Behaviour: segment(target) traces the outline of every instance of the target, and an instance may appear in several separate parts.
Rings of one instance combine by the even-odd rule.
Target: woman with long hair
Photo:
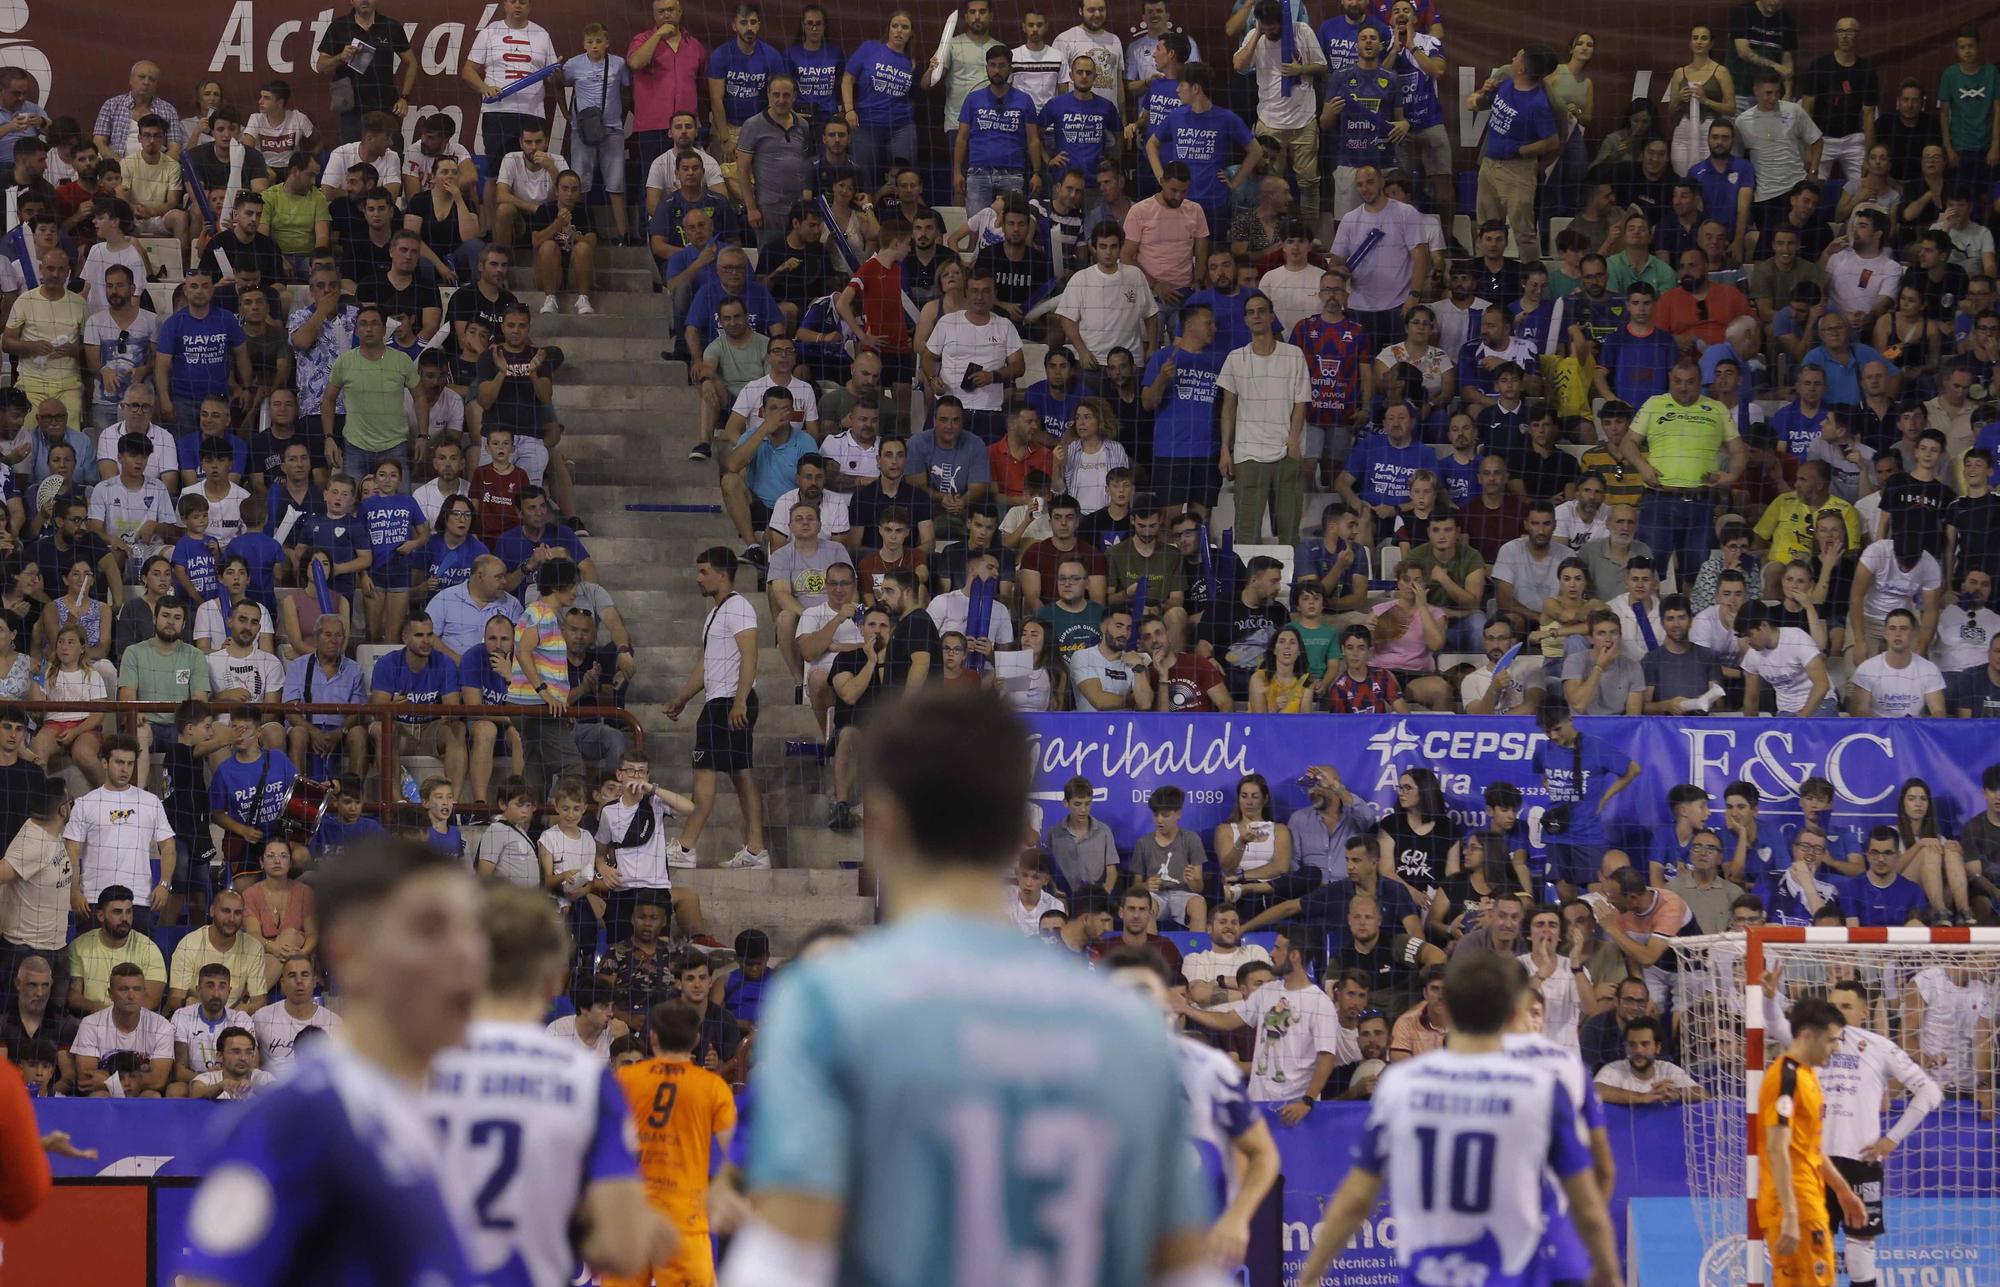
[[[1878,143],[1866,149],[1859,179],[1844,188],[1835,209],[1833,222],[1842,228],[1855,209],[1867,207],[1879,209],[1890,217],[1892,228],[1899,222],[1898,216],[1902,201],[1902,193],[1892,173],[1893,157],[1886,144]]]
[[[31,687],[28,695],[35,700],[103,702],[112,698],[103,677],[85,656],[83,631],[75,621],[59,627],[48,666]],[[53,755],[66,754],[96,787],[105,780],[99,751],[103,712],[49,712],[31,744],[36,758],[47,764]]]
[[[1544,658],[1558,669],[1572,639],[1581,641],[1587,639],[1589,615],[1605,606],[1590,594],[1589,566],[1581,559],[1573,556],[1562,559],[1557,568],[1557,593],[1545,598],[1540,623],[1527,637],[1527,645],[1540,648]]]
[[[578,315],[590,316],[596,311],[589,298],[594,284],[594,258],[598,237],[591,224],[581,178],[574,170],[563,170],[556,178],[552,198],[541,206],[537,216],[538,226],[531,236],[537,285],[544,294],[543,313],[555,312],[557,294],[566,283],[575,296],[574,310]]]
[[[1571,40],[1566,61],[1556,67],[1547,80],[1548,89],[1556,105],[1568,118],[1570,126],[1557,166],[1550,177],[1557,214],[1569,214],[1580,205],[1582,178],[1590,160],[1585,139],[1587,124],[1594,111],[1594,84],[1586,73],[1595,51],[1595,36],[1589,32],[1578,32]]]
[[[1053,451],[1053,468],[1063,493],[1075,497],[1086,515],[1108,504],[1107,477],[1113,469],[1130,467],[1130,459],[1124,447],[1117,441],[1118,421],[1109,401],[1101,396],[1087,396],[1079,402],[1070,427]]]
[[[1875,347],[1885,360],[1899,368],[1905,380],[1912,386],[1918,378],[1937,372],[1944,345],[1950,333],[1946,323],[1929,318],[1923,289],[1915,281],[1906,279],[1898,288],[1894,310],[1881,315],[1875,322],[1871,338]]]
[[[42,613],[42,628],[45,644],[51,647],[59,631],[66,625],[75,624],[79,629],[87,661],[93,664],[108,657],[112,641],[111,618],[104,602],[91,594],[97,582],[97,567],[88,555],[79,554],[69,560],[65,573],[64,593],[47,604]]]
[[[1239,780],[1231,815],[1217,826],[1212,839],[1225,884],[1225,901],[1235,902],[1241,894],[1267,892],[1271,888],[1265,882],[1284,876],[1293,866],[1293,847],[1289,828],[1277,822],[1272,811],[1272,795],[1268,781],[1262,774],[1252,773]]]
[[[915,77],[909,47],[914,34],[914,19],[906,9],[891,10],[883,39],[865,42],[843,66],[839,91],[846,123],[852,128],[852,153],[870,191],[881,182],[892,166],[916,160],[916,142],[911,97]]]
[[[796,110],[819,125],[838,116],[841,107],[840,80],[846,59],[841,49],[827,40],[828,12],[823,4],[809,2],[800,11],[794,40],[783,52],[797,88]]]
[[[1021,674],[1000,679],[1002,694],[1012,708],[1023,714],[1070,710],[1072,706],[1067,668],[1061,664],[1051,633],[1046,623],[1030,616],[1021,622],[1017,639],[1018,650],[1032,657],[1029,668]]]
[[[1921,884],[1934,914],[1945,917],[1948,924],[1969,925],[1973,923],[1963,849],[1957,840],[1942,835],[1931,788],[1922,777],[1911,777],[1899,787],[1896,825],[1902,850],[1901,873]]]
[[[11,617],[0,612],[0,700],[15,701],[28,698],[35,676],[35,667],[31,658],[18,650],[19,637],[13,626]]]
[[[44,587],[39,565],[33,559],[21,557],[19,562],[13,564],[0,585],[0,617],[6,618],[15,630],[17,647],[25,642],[31,655],[38,658],[42,655],[43,645],[38,627],[43,606]]]
[[[181,132],[180,149],[183,155],[205,141],[210,141],[209,122],[212,113],[226,102],[223,87],[217,79],[209,78],[197,82],[194,93],[195,110],[191,116],[182,118],[179,122]]]
[[[1306,660],[1304,638],[1296,626],[1285,625],[1275,633],[1258,668],[1252,673],[1250,689],[1250,712],[1260,714],[1293,714],[1310,713],[1313,708],[1313,685]]]
[[[1381,875],[1405,886],[1432,923],[1441,923],[1444,899],[1439,898],[1447,875],[1461,864],[1460,830],[1449,814],[1440,781],[1432,768],[1412,765],[1398,777],[1395,809],[1380,824]]]
[[[292,844],[280,837],[268,837],[256,850],[260,879],[246,885],[247,875],[235,885],[244,898],[245,926],[266,949],[271,976],[274,981],[283,961],[292,956],[312,956],[318,944],[318,924],[312,888],[295,879]]]
[[[1400,366],[1408,365],[1422,377],[1423,397],[1418,409],[1419,427],[1425,441],[1438,441],[1456,391],[1456,355],[1447,353],[1436,341],[1439,333],[1436,315],[1429,306],[1419,304],[1404,316],[1405,338],[1382,349],[1377,355],[1377,383]]]
[[[435,532],[428,540],[420,560],[426,571],[425,580],[416,587],[415,595],[421,598],[468,581],[473,563],[490,552],[487,546],[472,533],[476,512],[470,498],[464,495],[453,495],[445,498],[439,509]]]
[[[1710,119],[1734,120],[1736,114],[1736,88],[1729,70],[1713,58],[1714,29],[1706,23],[1695,23],[1689,31],[1689,61],[1673,71],[1663,99],[1669,116],[1675,121],[1671,137],[1671,162],[1676,173],[1684,175],[1708,156],[1707,129]]]
[[[1445,648],[1446,632],[1444,613],[1427,602],[1428,579],[1422,567],[1411,562],[1400,565],[1392,599],[1371,609],[1370,627],[1375,647],[1374,662],[1390,670],[1408,699],[1432,710],[1451,710],[1452,696],[1449,684],[1436,673],[1436,654]]]

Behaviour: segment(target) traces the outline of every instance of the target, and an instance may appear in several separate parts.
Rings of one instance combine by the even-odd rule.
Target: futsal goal
[[[2000,1283],[2000,1123],[1995,1120],[1995,1027],[2000,1014],[2000,928],[1916,928],[1761,927],[1750,932],[1676,939],[1675,1019],[1685,1066],[1708,1096],[1685,1107],[1683,1138],[1696,1224],[1704,1245],[1700,1287],[1736,1287],[1767,1282],[1766,1262],[1758,1213],[1757,1100],[1762,1074],[1785,1053],[1772,1025],[1794,1002],[1807,997],[1826,997],[1845,980],[1848,1004],[1866,1004],[1866,1030],[1898,1044],[1940,1084],[1944,1099],[1886,1159],[1883,1186],[1885,1234],[1875,1243],[1879,1287],[1971,1287]],[[1904,1086],[1892,1085],[1881,1113],[1884,1133],[1908,1103]]]

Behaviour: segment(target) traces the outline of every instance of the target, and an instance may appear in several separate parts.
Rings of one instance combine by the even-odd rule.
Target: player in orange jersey
[[[1770,1287],[1834,1287],[1835,1275],[1831,1225],[1825,1201],[1830,1188],[1852,1228],[1866,1223],[1864,1206],[1842,1175],[1828,1162],[1821,1144],[1825,1107],[1815,1068],[1825,1065],[1840,1040],[1846,1022],[1838,1009],[1822,999],[1799,1001],[1788,1014],[1794,1038],[1783,1057],[1764,1074],[1759,1092],[1760,1174],[1758,1209],[1771,1267]]]
[[[633,1279],[605,1278],[607,1287],[714,1287],[716,1279],[708,1211],[711,1146],[726,1146],[738,1120],[732,1093],[722,1078],[692,1062],[692,1053],[698,1043],[700,1022],[696,1011],[675,1001],[653,1006],[648,1019],[654,1058],[616,1070],[635,1118],[640,1166],[650,1205],[667,1219],[681,1238],[675,1258],[654,1267],[650,1274]]]

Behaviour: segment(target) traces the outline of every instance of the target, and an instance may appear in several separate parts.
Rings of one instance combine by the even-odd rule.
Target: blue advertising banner
[[[1239,779],[1256,772],[1269,782],[1277,820],[1309,805],[1299,777],[1309,766],[1330,765],[1358,798],[1391,808],[1396,780],[1405,769],[1423,765],[1437,773],[1456,820],[1473,829],[1485,825],[1484,788],[1499,781],[1521,788],[1531,837],[1539,847],[1539,820],[1548,800],[1531,762],[1545,735],[1525,717],[1429,716],[1312,716],[1049,714],[1031,718],[1035,760],[1034,797],[1043,834],[1060,820],[1063,785],[1081,775],[1096,788],[1095,812],[1127,846],[1152,825],[1145,802],[1153,789],[1171,783],[1187,792],[1182,824],[1206,837],[1232,813]],[[1798,785],[1809,776],[1825,777],[1836,787],[1835,824],[1860,830],[1894,820],[1898,787],[1912,776],[1928,781],[1946,827],[1984,809],[1979,775],[2000,757],[1990,728],[1978,721],[1917,720],[1684,718],[1662,717],[1583,718],[1577,727],[1638,764],[1639,782],[1612,800],[1605,814],[1612,843],[1645,853],[1648,833],[1669,822],[1664,798],[1671,785],[1694,783],[1720,803],[1724,787],[1739,779],[1755,785],[1763,798],[1762,819],[1780,825],[1798,818]]]

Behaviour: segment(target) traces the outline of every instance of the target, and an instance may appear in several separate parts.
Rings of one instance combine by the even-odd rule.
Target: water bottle
[[[400,788],[403,799],[409,804],[421,807],[422,801],[417,780],[407,767],[400,767]]]

